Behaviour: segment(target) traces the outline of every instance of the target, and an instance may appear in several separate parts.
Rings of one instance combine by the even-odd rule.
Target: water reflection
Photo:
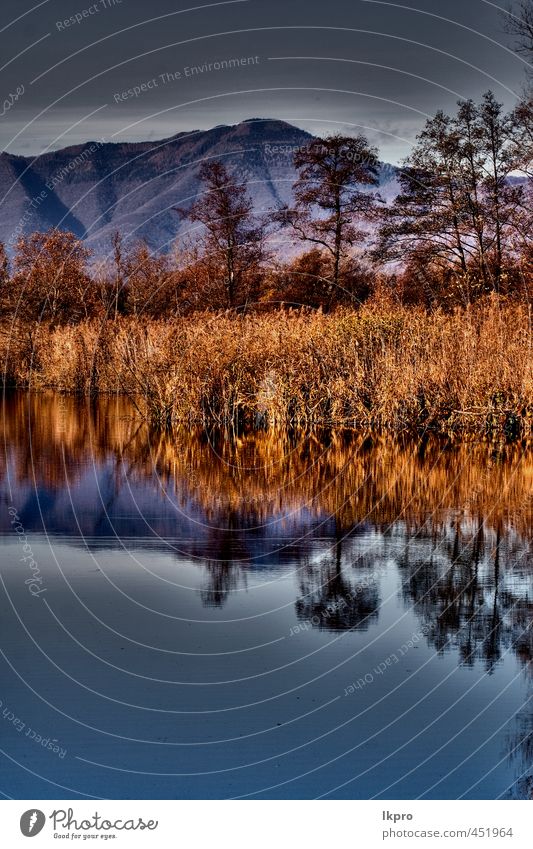
[[[472,666],[477,658],[482,658],[488,672],[500,658],[502,648],[512,645],[522,662],[529,663],[531,659],[529,625],[533,611],[527,598],[513,591],[515,577],[526,574],[531,566],[530,552],[526,543],[517,546],[516,541],[509,552],[507,541],[502,540],[502,526],[498,522],[496,529],[485,528],[480,516],[477,523],[457,523],[441,536],[438,549],[434,549],[428,558],[411,560],[407,550],[401,564],[404,580],[403,589],[404,597],[428,627],[427,632],[437,651],[453,646],[457,649],[463,663]],[[524,589],[524,584],[520,580],[517,587]]]
[[[243,620],[257,582],[278,583],[285,594],[272,605],[272,611],[284,611],[281,638],[320,636],[331,653],[339,636],[374,640],[409,614],[422,634],[427,657],[450,657],[455,665],[484,681],[483,672],[494,678],[500,666],[511,676],[510,656],[517,667],[524,697],[512,723],[501,731],[508,771],[494,788],[530,798],[533,784],[533,713],[529,706],[529,677],[533,647],[531,585],[532,455],[528,445],[489,444],[477,441],[455,445],[429,439],[421,442],[382,435],[327,432],[313,434],[277,432],[207,433],[184,428],[173,434],[150,433],[126,399],[112,397],[90,402],[52,395],[13,394],[3,400],[2,504],[15,506],[27,532],[67,541],[69,546],[93,552],[152,551],[168,558],[179,567],[192,565],[198,576],[196,595],[204,611],[216,621],[235,603]],[[0,513],[0,529],[7,540],[12,533],[7,508]],[[430,779],[401,791],[407,796],[421,794]],[[367,659],[358,670],[349,659],[352,679],[369,668]],[[431,686],[420,672],[420,693]],[[381,777],[373,788],[376,794],[388,778]],[[380,651],[382,659],[399,641]],[[334,692],[344,690],[346,675]],[[355,792],[364,797],[368,784]],[[226,669],[228,681],[235,671]]]
[[[479,441],[455,445],[429,440],[422,442],[346,432],[311,434],[255,431],[246,434],[210,433],[185,429],[169,434],[149,433],[125,398],[104,398],[92,403],[63,396],[17,394],[3,398],[3,430],[2,475],[5,480],[7,461],[12,460],[11,483],[35,483],[53,494],[77,483],[95,466],[104,467],[116,498],[131,482],[149,483],[163,501],[169,488],[179,496],[182,507],[189,502],[201,508],[207,520],[230,531],[252,529],[274,517],[289,516],[305,508],[308,517],[329,516],[340,533],[364,522],[384,530],[390,525],[403,521],[407,533],[439,534],[449,520],[451,511],[476,521],[481,515],[484,527],[500,527],[524,535],[531,529],[533,472],[530,449],[522,444],[487,444]],[[426,517],[431,517],[431,527],[423,528]]]
[[[351,629],[367,629],[372,621],[377,619],[380,599],[377,577],[371,568],[361,568],[362,564],[358,561],[357,568],[343,569],[342,540],[337,537],[332,553],[325,556],[315,565],[306,564],[300,571],[299,597],[296,602],[296,613],[298,618],[314,627],[336,631]]]

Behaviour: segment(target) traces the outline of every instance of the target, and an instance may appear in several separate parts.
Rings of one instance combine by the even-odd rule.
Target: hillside
[[[210,130],[182,133],[157,142],[124,143],[90,142],[30,158],[1,153],[0,158],[0,239],[11,253],[19,233],[46,230],[55,226],[70,230],[85,240],[98,255],[109,250],[111,234],[118,229],[125,235],[145,238],[152,249],[167,250],[177,236],[186,234],[189,224],[180,220],[173,207],[190,205],[198,191],[198,170],[200,162],[211,158],[223,160],[232,174],[247,185],[257,212],[263,212],[291,200],[291,185],[296,177],[292,162],[293,150],[312,139],[309,134],[285,122],[266,119],[254,119],[232,126],[219,126]],[[396,168],[384,164],[381,170],[380,191],[388,199],[396,193]]]

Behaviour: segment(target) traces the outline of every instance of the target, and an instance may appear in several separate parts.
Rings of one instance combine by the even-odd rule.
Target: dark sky
[[[313,132],[362,131],[381,148],[382,158],[396,163],[404,154],[426,118],[439,108],[452,109],[457,98],[478,97],[490,87],[510,107],[524,84],[525,62],[512,51],[513,39],[505,33],[500,5],[483,0],[406,0],[405,4],[367,0],[243,0],[207,3],[191,0],[7,0],[2,0],[0,26],[3,98],[20,93],[0,119],[1,148],[27,155],[96,138],[119,141],[163,138],[185,130],[235,123],[251,116],[283,118]],[[245,57],[252,59],[249,64],[192,74],[185,69]],[[144,91],[136,95],[123,92],[144,84]],[[63,21],[78,14],[81,18],[67,26]]]

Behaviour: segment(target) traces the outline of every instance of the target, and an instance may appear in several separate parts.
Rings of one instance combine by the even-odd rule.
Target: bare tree
[[[517,164],[512,117],[504,115],[492,93],[488,91],[480,105],[468,101],[460,103],[456,115],[450,118],[441,112],[427,122],[400,175],[402,191],[391,206],[385,210],[376,255],[378,259],[405,262],[426,270],[431,265],[440,280],[454,281],[468,293],[468,300],[473,295],[499,289],[506,265],[512,265],[512,235],[519,219],[524,200],[524,188],[509,179]]]
[[[507,31],[516,37],[516,41],[515,48],[518,53],[528,56],[533,56],[533,4],[532,0],[522,0],[516,6],[512,6],[505,14],[504,24]]]
[[[516,170],[521,171],[531,179],[533,178],[533,93],[522,99],[513,112],[513,138],[516,166]]]
[[[330,268],[328,278],[330,297],[341,284],[343,265],[348,259],[354,245],[362,243],[367,235],[363,225],[373,215],[377,196],[367,189],[378,184],[378,162],[377,151],[370,146],[364,136],[349,137],[338,134],[322,139],[315,139],[295,153],[294,162],[300,173],[294,186],[295,204],[293,208],[283,207],[277,217],[281,225],[290,226],[299,240],[319,246],[330,257]],[[360,190],[364,185],[368,191]]]
[[[240,185],[221,162],[216,161],[203,164],[199,175],[203,185],[203,189],[190,209],[180,208],[176,210],[184,218],[202,225],[200,240],[200,257],[210,283],[212,277],[216,286],[224,291],[225,305],[230,308],[243,304],[252,293],[265,255],[264,244],[265,227],[262,221],[254,220],[253,205],[245,185]]]
[[[117,229],[112,236],[113,277],[111,288],[111,302],[109,305],[116,321],[123,305],[125,293],[126,271],[125,266],[123,236]]]
[[[435,117],[427,122],[411,154],[405,161],[399,176],[401,190],[394,203],[384,211],[378,249],[376,253],[377,259],[389,261],[415,261],[420,258],[423,263],[432,263],[441,268],[451,267],[466,275],[470,256],[470,249],[464,224],[467,208],[464,189],[457,177],[460,155],[460,139],[453,126],[450,118],[440,111]]]

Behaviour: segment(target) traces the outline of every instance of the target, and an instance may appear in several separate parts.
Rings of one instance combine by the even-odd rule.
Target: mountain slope
[[[159,142],[117,143],[92,142],[44,154],[34,159],[4,153],[0,155],[0,237],[11,254],[18,235],[55,226],[71,230],[86,241],[98,255],[109,250],[111,234],[117,229],[127,236],[144,238],[154,250],[167,250],[178,235],[184,235],[191,225],[180,219],[172,207],[190,205],[198,192],[198,168],[205,159],[221,159],[240,182],[246,183],[258,213],[291,201],[291,188],[296,176],[292,161],[294,150],[312,139],[309,134],[285,122],[265,119],[254,119],[232,126],[219,126],[210,130],[182,133]],[[396,194],[396,169],[383,164],[379,189],[386,198]]]

